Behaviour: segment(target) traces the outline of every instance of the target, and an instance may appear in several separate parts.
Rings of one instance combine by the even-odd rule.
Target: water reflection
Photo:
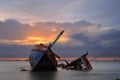
[[[28,80],[58,80],[56,79],[57,71],[49,71],[51,72],[47,71],[49,72],[30,72],[30,79]]]

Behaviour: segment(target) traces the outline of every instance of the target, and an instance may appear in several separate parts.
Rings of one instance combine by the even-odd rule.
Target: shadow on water
[[[30,72],[30,80],[56,80],[57,71],[49,71],[51,72],[47,71],[49,72],[45,71],[46,72],[43,71],[41,72]]]

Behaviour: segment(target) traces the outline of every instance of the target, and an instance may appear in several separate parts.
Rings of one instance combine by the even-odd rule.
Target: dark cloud
[[[14,20],[7,20],[5,21],[1,21],[0,24],[0,39],[3,40],[21,40],[25,38],[25,36],[31,33],[32,34],[36,37],[36,33],[38,37],[41,34],[45,35],[49,35],[49,36],[55,32],[51,32],[52,29],[57,29],[57,34],[61,29],[65,30],[65,35],[67,32],[67,36],[70,40],[68,42],[62,43],[56,43],[54,47],[53,46],[53,51],[54,51],[59,55],[63,57],[77,57],[83,54],[87,51],[89,51],[89,56],[96,56],[94,57],[103,56],[120,56],[120,51],[119,49],[120,45],[119,43],[120,39],[119,34],[120,36],[120,31],[115,29],[111,29],[105,30],[103,29],[106,28],[100,25],[97,25],[84,20],[71,23],[65,23],[47,22],[39,22],[35,23],[32,25],[19,23],[18,21]],[[15,43],[17,44],[7,43],[2,43],[1,41],[0,46],[0,57],[28,57],[31,49],[32,47],[32,45],[22,45]]]
[[[83,41],[85,45],[84,46],[80,46],[87,49],[86,50],[90,51],[91,56],[120,56],[120,48],[119,50],[120,46],[120,42],[119,44],[120,39],[119,34],[120,36],[120,31],[118,30],[110,30],[106,32],[101,35],[91,38],[92,37],[87,36],[83,33],[74,34],[72,37],[74,39],[78,41]]]
[[[0,58],[5,58],[9,57],[7,58],[12,57],[19,57],[17,58],[22,57],[29,57],[30,51],[32,47],[28,45],[20,45],[6,44],[0,44]]]
[[[56,52],[59,56],[64,57],[79,57],[85,53],[87,52],[85,51],[89,50],[85,47],[81,46],[74,46],[63,44],[62,45],[60,44],[56,45],[55,45],[53,49],[55,53]]]
[[[10,40],[15,39],[23,39],[26,34],[28,26],[29,28],[30,26],[26,24],[22,24],[15,20],[11,19],[8,20],[4,21],[0,21],[0,39],[6,39],[8,40],[12,39]]]
[[[120,40],[120,36],[119,38],[120,34],[120,30],[112,30],[108,31],[99,37],[102,38],[104,40]]]

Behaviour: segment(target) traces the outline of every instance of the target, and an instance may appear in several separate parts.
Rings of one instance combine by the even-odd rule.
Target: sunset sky
[[[43,43],[47,45],[54,40],[57,35],[58,34],[59,34],[61,30],[65,31],[60,40],[56,43],[52,49],[56,53],[60,56],[65,57],[78,57],[85,53],[87,51],[89,52],[89,56],[94,57],[120,57],[120,4],[120,0],[1,0],[0,3],[0,58],[22,57],[28,57],[30,53],[31,48],[36,44]]]

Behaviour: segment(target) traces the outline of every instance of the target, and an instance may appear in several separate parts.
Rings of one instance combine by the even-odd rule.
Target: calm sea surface
[[[83,71],[67,70],[63,70],[60,68],[59,67],[58,71],[54,72],[30,72],[30,67],[29,62],[25,61],[0,61],[0,80],[111,80],[120,79],[120,61],[92,61],[91,63],[93,67],[93,70],[89,71]],[[29,71],[21,71],[21,68],[24,68],[28,70]]]

